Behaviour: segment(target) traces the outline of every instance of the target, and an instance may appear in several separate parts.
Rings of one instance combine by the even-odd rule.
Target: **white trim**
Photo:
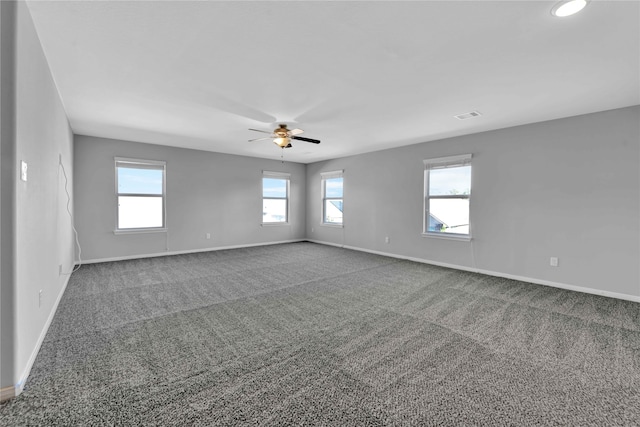
[[[130,234],[153,233],[165,233],[169,230],[166,228],[134,228],[130,229],[117,229],[112,232],[117,235],[126,234]]]
[[[431,199],[437,199],[444,196],[430,196],[430,173],[435,169],[440,169],[458,167],[471,166],[472,154],[461,155],[428,159],[423,160],[425,167],[423,181],[424,185],[423,196],[423,216],[422,237],[433,237],[436,233],[428,231],[431,212]],[[472,219],[471,210],[471,194],[465,195],[458,195],[450,197],[457,197],[469,200],[469,232],[466,234],[458,234],[457,240],[471,240],[472,227],[471,226]],[[471,170],[470,183],[470,190],[472,187],[473,169]],[[453,236],[451,240],[455,239]]]
[[[34,363],[36,359],[48,330],[57,311],[60,302],[64,294],[70,279],[71,275],[67,275],[50,313],[38,339],[25,368],[18,382],[14,387],[14,393],[13,397],[17,396],[22,393],[26,382],[29,376]]]
[[[443,233],[431,232],[422,232],[422,237],[448,240],[459,241],[471,241],[472,237],[468,234]]]
[[[619,293],[572,285],[563,283],[517,275],[470,267],[424,259],[399,255],[391,253],[344,245],[340,245],[329,242],[314,240],[307,240],[311,242],[331,246],[336,246],[341,248],[401,259],[459,270],[466,271],[497,277],[557,288],[578,292],[631,301],[640,303],[640,296]]]
[[[324,172],[320,174],[321,180],[321,218],[320,225],[327,226],[339,227],[343,227],[344,223],[344,213],[342,210],[343,216],[341,223],[331,222],[325,222],[326,213],[325,210],[327,201],[336,200],[340,200],[343,204],[343,210],[344,208],[344,170],[337,170],[339,171]],[[343,178],[342,187],[342,197],[327,197],[326,192],[326,181],[329,179],[335,179],[338,178]]]
[[[290,173],[276,172],[272,172],[263,170],[263,173],[261,181],[261,202],[262,208],[260,216],[263,220],[260,224],[263,225],[289,225],[290,217],[291,175]],[[264,200],[285,200],[285,221],[276,221],[264,222]],[[265,197],[264,192],[264,178],[271,179],[277,179],[286,181],[286,197]]]
[[[87,264],[137,259],[158,257],[165,256],[187,254],[222,250],[246,248],[251,247],[264,246],[287,243],[293,243],[305,241],[308,239],[290,239],[292,240],[277,241],[239,245],[235,245],[215,247],[205,248],[191,250],[169,251],[160,253],[142,254],[117,257],[102,258],[86,260],[83,260],[83,264]]]
[[[167,227],[167,193],[166,189],[167,175],[166,161],[156,160],[148,160],[128,158],[118,157],[114,157],[115,201],[115,230],[128,232],[137,230],[166,231]],[[152,194],[150,195],[144,194],[144,196],[155,197],[161,197],[162,201],[162,227],[145,227],[133,229],[119,228],[119,197],[132,197],[141,196],[138,194],[119,193],[119,175],[118,173],[119,163],[126,164],[131,164],[133,169],[141,169],[162,170],[162,195]]]
[[[321,244],[323,245],[332,246],[340,248],[344,248],[344,245],[330,242],[323,241],[312,239],[306,239],[306,241],[313,243]]]

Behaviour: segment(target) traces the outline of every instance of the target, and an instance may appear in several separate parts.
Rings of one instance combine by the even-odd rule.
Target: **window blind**
[[[424,160],[425,169],[435,169],[453,167],[463,166],[471,164],[472,154],[464,154],[466,155],[461,155],[427,159]]]
[[[326,179],[339,178],[343,176],[343,174],[344,170],[336,170],[338,171],[322,172],[320,175],[322,179]]]

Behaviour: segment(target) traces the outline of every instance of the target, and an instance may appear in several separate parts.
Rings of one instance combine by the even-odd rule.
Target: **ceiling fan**
[[[248,141],[250,142],[262,140],[272,139],[275,144],[284,149],[292,147],[291,140],[298,140],[311,143],[318,144],[322,141],[319,140],[297,136],[305,132],[300,129],[288,129],[286,124],[279,124],[279,127],[272,131],[272,132],[255,129],[250,129],[248,130],[270,134],[270,137],[257,138]]]

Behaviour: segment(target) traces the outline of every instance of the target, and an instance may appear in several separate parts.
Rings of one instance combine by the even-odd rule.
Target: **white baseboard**
[[[197,249],[191,250],[169,251],[158,253],[144,254],[123,256],[119,257],[101,258],[96,259],[82,260],[82,264],[88,264],[106,262],[118,261],[147,258],[176,255],[224,250],[273,245],[277,244],[292,243],[307,241],[307,239],[292,239],[292,240],[276,241],[250,244],[223,246]]]
[[[324,245],[337,247],[342,248],[348,248],[343,245],[330,242],[321,241],[312,239],[307,239],[305,240],[312,243],[316,243]],[[358,250],[356,249],[355,249],[353,250]]]
[[[640,296],[631,295],[601,290],[589,288],[545,280],[494,271],[441,262],[425,259],[406,256],[385,252],[328,242],[306,239],[310,242],[332,246],[390,257],[449,268],[477,273],[531,283],[579,292],[591,294],[635,302],[640,302]]]
[[[58,295],[41,333],[24,370],[17,384],[13,387],[6,388],[11,390],[12,395],[9,398],[15,397],[22,393],[24,387],[43,342],[46,335],[51,324],[63,295],[64,295],[65,291],[70,279],[70,275],[66,275],[64,283]]]

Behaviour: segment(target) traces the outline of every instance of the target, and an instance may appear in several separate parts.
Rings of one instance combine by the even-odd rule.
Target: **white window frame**
[[[166,161],[140,159],[120,157],[114,157],[115,187],[115,194],[116,198],[115,209],[115,234],[142,233],[163,232],[167,232],[166,205]],[[118,168],[120,164],[128,164],[141,169],[145,169],[162,170],[162,175],[163,179],[162,186],[162,227],[119,228],[119,209],[118,202],[120,196],[143,197],[158,197],[158,195],[124,193],[120,194],[118,186]]]
[[[321,219],[320,223],[324,226],[334,227],[338,227],[340,228],[344,226],[344,209],[343,213],[342,223],[329,222],[325,222],[325,212],[326,202],[332,200],[341,200],[344,208],[344,191],[345,193],[344,184],[344,170],[337,170],[335,171],[323,172],[320,174],[321,178]],[[327,179],[331,179],[334,178],[343,178],[342,198],[326,197],[326,183]]]
[[[430,212],[430,199],[466,199],[471,200],[471,195],[472,189],[470,189],[470,194],[431,196],[429,193],[429,178],[431,170],[467,166],[471,166],[472,154],[461,155],[444,157],[427,159],[423,160],[425,168],[424,171],[424,194],[423,217],[423,227],[422,236],[456,240],[471,240],[472,227],[471,226],[471,205],[469,205],[469,234],[457,233],[446,233],[429,231],[428,227]],[[473,167],[471,173],[473,176]]]
[[[263,170],[261,181],[261,197],[263,207],[261,213],[262,218],[261,225],[266,226],[288,225],[290,218],[290,188],[291,174],[289,173],[267,171]],[[282,200],[286,199],[286,216],[285,221],[275,222],[264,222],[264,200]],[[286,197],[264,197],[264,178],[281,179],[286,180]]]

